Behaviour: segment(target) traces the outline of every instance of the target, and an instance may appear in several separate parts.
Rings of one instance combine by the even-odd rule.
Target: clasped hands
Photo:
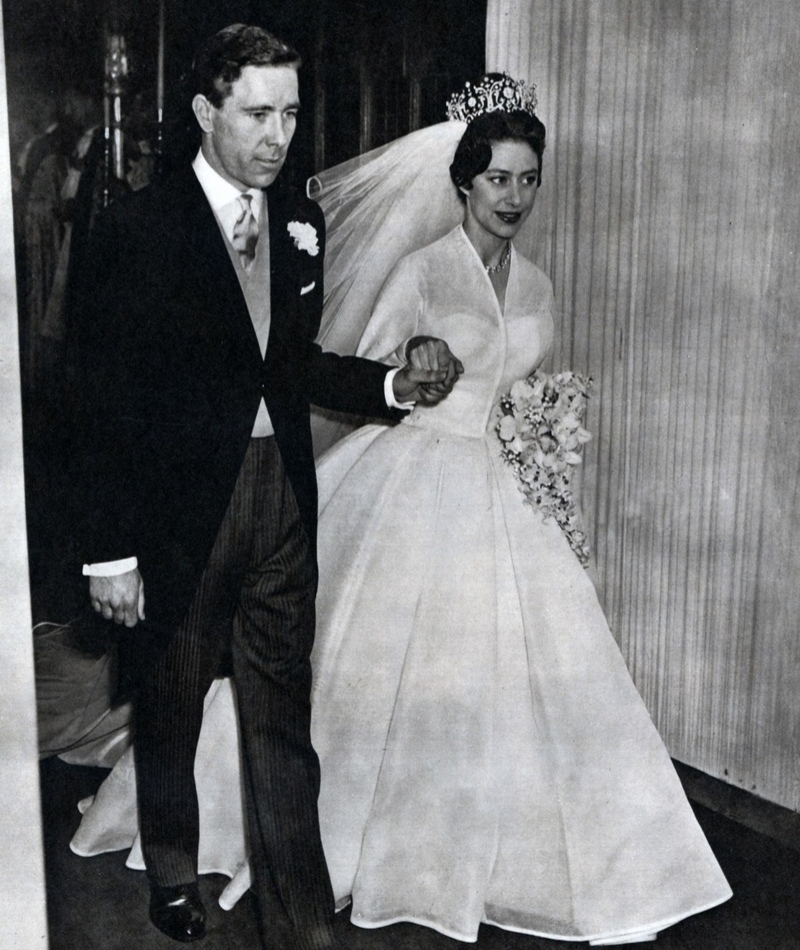
[[[405,353],[408,364],[395,375],[393,382],[394,396],[400,402],[417,402],[427,405],[436,405],[450,393],[458,378],[463,372],[463,365],[452,353],[445,341],[430,336],[418,336],[409,340],[405,348]]]

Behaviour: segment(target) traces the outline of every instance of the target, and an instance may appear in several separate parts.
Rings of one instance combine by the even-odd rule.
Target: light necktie
[[[232,239],[232,243],[240,258],[245,270],[249,270],[253,262],[258,238],[258,224],[251,206],[252,195],[246,192],[239,195],[236,199],[240,209],[240,213],[235,222]]]

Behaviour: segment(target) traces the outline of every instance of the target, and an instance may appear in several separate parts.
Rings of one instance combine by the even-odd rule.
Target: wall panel
[[[540,114],[548,129],[544,182],[537,204],[537,233],[528,251],[553,277],[562,323],[552,363],[590,372],[597,383],[588,421],[597,438],[588,447],[583,500],[592,525],[598,586],[615,634],[654,718],[674,757],[789,807],[799,809],[800,565],[798,492],[800,452],[795,410],[800,352],[798,269],[800,190],[797,185],[800,7],[788,0],[693,2],[689,0],[489,0],[486,64],[537,82]]]

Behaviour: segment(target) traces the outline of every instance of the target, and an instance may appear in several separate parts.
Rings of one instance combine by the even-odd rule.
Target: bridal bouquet
[[[592,436],[581,424],[592,388],[591,378],[567,371],[551,375],[536,371],[527,378],[515,382],[508,393],[500,399],[496,431],[502,445],[501,456],[514,470],[527,503],[537,507],[546,519],[554,518],[583,566],[588,566],[589,558],[588,540],[570,488],[571,475],[581,462],[581,449]]]

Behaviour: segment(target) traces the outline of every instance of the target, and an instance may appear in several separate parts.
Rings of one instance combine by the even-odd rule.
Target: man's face
[[[297,112],[299,108],[298,79],[296,70],[287,66],[250,66],[243,67],[239,77],[232,85],[230,95],[224,99],[220,108],[216,108],[202,95],[196,96],[193,103],[194,111],[203,132],[203,152],[210,165],[225,179],[240,189],[264,188],[273,182],[283,166],[296,125]]]

